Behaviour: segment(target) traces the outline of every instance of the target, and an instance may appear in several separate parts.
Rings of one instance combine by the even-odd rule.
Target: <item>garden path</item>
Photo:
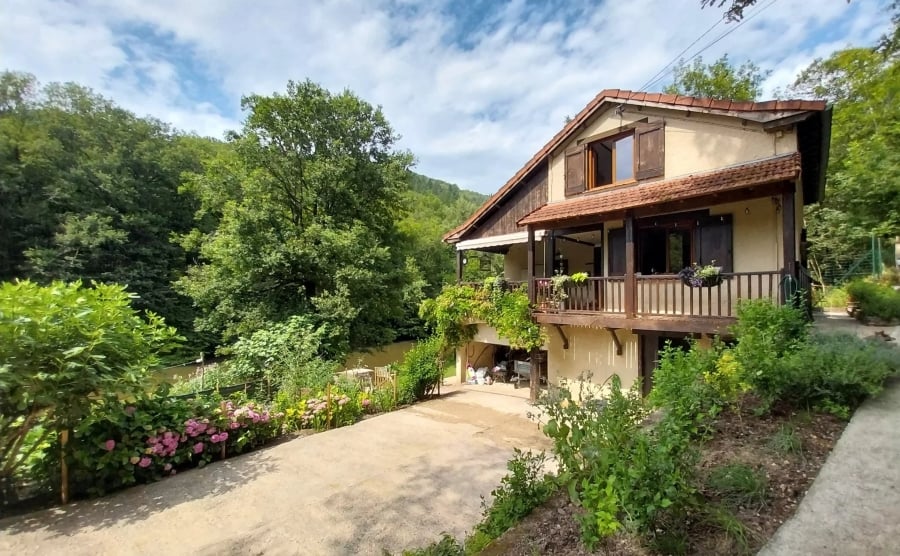
[[[900,379],[889,382],[882,394],[866,402],[855,414],[793,517],[784,524],[761,552],[760,556],[896,555],[900,553],[900,421]]]
[[[0,554],[29,555],[220,554],[381,554],[382,549],[393,551],[428,544],[444,531],[460,537],[480,520],[480,498],[497,486],[514,447],[546,447],[546,442],[536,424],[527,420],[528,404],[518,398],[455,388],[441,398],[369,419],[356,425],[296,439],[184,473],[158,483],[136,487],[102,498],[0,521]]]

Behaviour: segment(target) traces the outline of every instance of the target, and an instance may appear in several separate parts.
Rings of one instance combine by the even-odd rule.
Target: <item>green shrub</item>
[[[130,306],[134,296],[117,285],[94,284],[90,289],[79,282],[68,284],[57,282],[44,286],[25,281],[0,284],[0,455],[0,483],[7,484],[18,468],[56,431],[68,431],[89,414],[94,400],[109,393],[125,394],[143,391],[149,386],[150,370],[158,364],[158,351],[174,347],[179,339],[174,329],[166,326],[160,317],[148,313],[143,317]],[[31,432],[41,426],[41,434],[37,437]]]
[[[741,369],[742,378],[769,404],[778,398],[781,386],[785,380],[783,360],[786,354],[794,353],[807,343],[809,331],[809,325],[800,309],[789,306],[779,306],[768,300],[752,300],[743,302],[739,305],[737,313],[737,323],[731,328],[738,341],[733,350],[734,355]]]
[[[417,549],[403,551],[402,556],[465,556],[467,553],[465,547],[454,538],[445,532],[441,539],[425,547]],[[383,554],[389,554],[386,550]]]
[[[496,538],[529,514],[532,510],[546,501],[555,489],[551,477],[543,471],[548,457],[542,452],[535,454],[515,449],[514,457],[507,463],[508,473],[502,478],[500,486],[491,493],[492,501],[489,506],[482,500],[484,510],[483,519],[477,530],[491,539]]]
[[[411,403],[424,398],[434,390],[442,379],[442,372],[443,366],[440,341],[435,335],[425,340],[417,342],[405,355],[403,362],[399,365],[398,374],[398,403]]]
[[[775,389],[766,393],[770,398],[789,401],[801,406],[826,410],[839,416],[847,416],[867,398],[880,392],[886,379],[900,370],[900,352],[880,340],[866,340],[850,334],[815,334],[795,351],[784,358],[780,376],[769,382]]]
[[[543,432],[553,440],[554,451],[560,466],[560,480],[568,489],[570,496],[586,510],[581,519],[582,539],[590,549],[600,540],[624,526],[646,535],[653,535],[658,530],[667,530],[669,516],[682,514],[694,501],[693,477],[698,452],[691,440],[694,427],[693,421],[682,419],[677,411],[668,412],[652,429],[641,425],[646,412],[638,387],[623,392],[618,375],[611,378],[609,398],[605,400],[596,400],[583,395],[581,404],[574,403],[571,395],[565,388],[552,398],[546,398],[541,404],[547,419]]]
[[[721,356],[722,350],[718,345],[706,350],[693,342],[689,350],[684,350],[670,344],[660,351],[657,368],[654,372],[653,381],[654,385],[650,395],[650,401],[657,407],[673,413],[677,418],[688,421],[697,421],[708,414],[715,414],[721,402],[712,383],[705,377],[717,375],[717,363]]]
[[[821,307],[837,307],[842,308],[846,307],[850,299],[849,295],[845,287],[833,286],[828,286],[816,301],[816,304]]]
[[[766,503],[768,482],[764,474],[742,463],[730,463],[713,468],[706,479],[707,486],[724,502],[734,508],[740,508],[759,509]]]
[[[856,316],[861,319],[874,318],[891,321],[900,319],[900,292],[894,290],[891,286],[864,280],[856,280],[846,286],[847,293],[851,299],[859,304]]]

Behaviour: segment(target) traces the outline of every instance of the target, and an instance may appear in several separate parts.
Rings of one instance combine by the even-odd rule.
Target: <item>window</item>
[[[571,197],[603,186],[629,183],[634,181],[664,176],[665,148],[664,122],[658,121],[653,123],[636,123],[632,129],[615,135],[593,139],[588,138],[566,150],[564,154],[565,168],[565,197]]]
[[[591,189],[606,185],[628,182],[634,179],[634,134],[629,134],[595,142],[588,145],[587,176],[587,188]]]

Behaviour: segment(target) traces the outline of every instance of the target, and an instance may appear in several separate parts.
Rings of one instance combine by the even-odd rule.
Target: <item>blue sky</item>
[[[31,72],[43,82],[74,81],[85,84],[140,115],[152,115],[185,130],[216,137],[241,125],[240,96],[284,90],[287,80],[309,78],[333,90],[348,88],[381,107],[401,137],[401,146],[414,152],[419,172],[486,193],[495,191],[571,116],[603,88],[638,89],[680,51],[721,18],[721,10],[700,9],[700,0],[528,1],[359,0],[355,1],[223,0],[0,0],[0,67]],[[727,53],[736,64],[750,59],[771,73],[765,85],[767,95],[789,84],[810,61],[845,46],[870,44],[890,26],[884,0],[767,0],[746,13],[754,18],[702,54],[708,61]],[[721,23],[687,55],[736,24]]]

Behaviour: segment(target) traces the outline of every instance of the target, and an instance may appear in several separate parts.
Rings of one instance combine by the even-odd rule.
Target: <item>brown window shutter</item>
[[[624,276],[626,268],[625,259],[625,248],[626,244],[625,229],[623,228],[609,230],[607,240],[608,244],[607,248],[608,256],[608,276]]]
[[[664,122],[647,124],[639,124],[635,129],[635,178],[639,180],[663,176],[665,159],[665,135]]]
[[[585,189],[585,147],[582,145],[570,150],[565,153],[565,196],[571,196],[583,193]]]
[[[731,215],[710,217],[707,221],[701,221],[701,225],[698,229],[699,241],[697,262],[702,265],[712,264],[722,267],[722,272],[733,272],[733,228]]]

